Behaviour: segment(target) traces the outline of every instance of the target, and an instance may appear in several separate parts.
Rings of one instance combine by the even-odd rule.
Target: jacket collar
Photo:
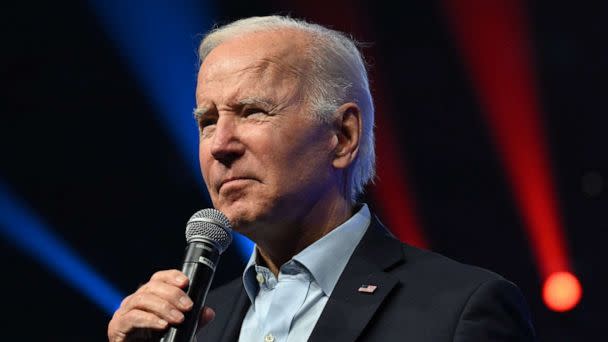
[[[363,204],[352,217],[306,248],[292,258],[289,262],[297,262],[310,272],[317,284],[327,296],[331,296],[339,277],[371,223],[371,214],[367,204]],[[255,298],[259,290],[259,286],[256,276],[260,271],[264,274],[270,274],[270,270],[257,264],[259,254],[255,246],[243,273],[243,283],[251,303],[255,306]]]

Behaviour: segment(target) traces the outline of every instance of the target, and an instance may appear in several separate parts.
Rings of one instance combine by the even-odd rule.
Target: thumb
[[[199,319],[198,326],[199,330],[201,328],[213,320],[215,316],[215,311],[212,309],[208,307],[204,307],[202,311],[201,312]]]

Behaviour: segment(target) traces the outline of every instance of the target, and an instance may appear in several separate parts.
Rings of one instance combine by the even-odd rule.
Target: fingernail
[[[183,317],[184,317],[182,313],[176,310],[171,310],[170,314],[174,319],[179,320],[183,319]]]
[[[208,315],[209,313],[210,321],[214,319],[216,314],[214,310],[210,309],[207,309]]]
[[[193,304],[191,300],[186,296],[182,296],[179,300],[181,304],[184,308],[188,308],[189,307]]]
[[[165,328],[163,327],[167,326],[168,322],[162,319],[160,319],[159,318],[158,323],[161,328]]]
[[[182,283],[186,281],[187,278],[185,276],[181,275],[180,275],[175,278],[178,283]]]

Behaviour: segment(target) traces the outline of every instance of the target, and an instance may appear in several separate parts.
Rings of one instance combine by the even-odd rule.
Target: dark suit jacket
[[[437,254],[412,247],[400,242],[390,235],[378,220],[374,218],[368,230],[355,250],[326,305],[308,341],[421,341],[534,341],[534,334],[529,313],[523,296],[515,285],[496,274],[480,268],[462,264]],[[250,304],[240,277],[208,294],[207,305],[215,309],[217,317],[199,332],[199,342],[238,341],[241,324]],[[377,285],[377,290],[373,294],[362,293],[357,290],[364,284]]]

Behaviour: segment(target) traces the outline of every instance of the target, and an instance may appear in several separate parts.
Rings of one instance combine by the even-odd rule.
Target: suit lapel
[[[220,339],[218,340],[221,342],[229,342],[238,341],[239,338],[241,325],[244,318],[249,307],[250,301],[246,293],[242,284],[241,284],[239,293],[224,329]]]
[[[404,260],[400,242],[389,236],[386,229],[374,216],[368,230],[355,250],[331,295],[308,341],[352,341],[356,340],[388,295],[399,284],[399,280],[385,271]],[[373,285],[377,287],[371,294],[357,290],[364,285]]]
[[[213,291],[209,296],[207,305],[215,309],[216,315],[213,321],[200,329],[197,341],[210,341],[229,342],[238,341],[242,321],[248,309],[250,302],[245,291],[240,278],[237,278],[230,283]]]

